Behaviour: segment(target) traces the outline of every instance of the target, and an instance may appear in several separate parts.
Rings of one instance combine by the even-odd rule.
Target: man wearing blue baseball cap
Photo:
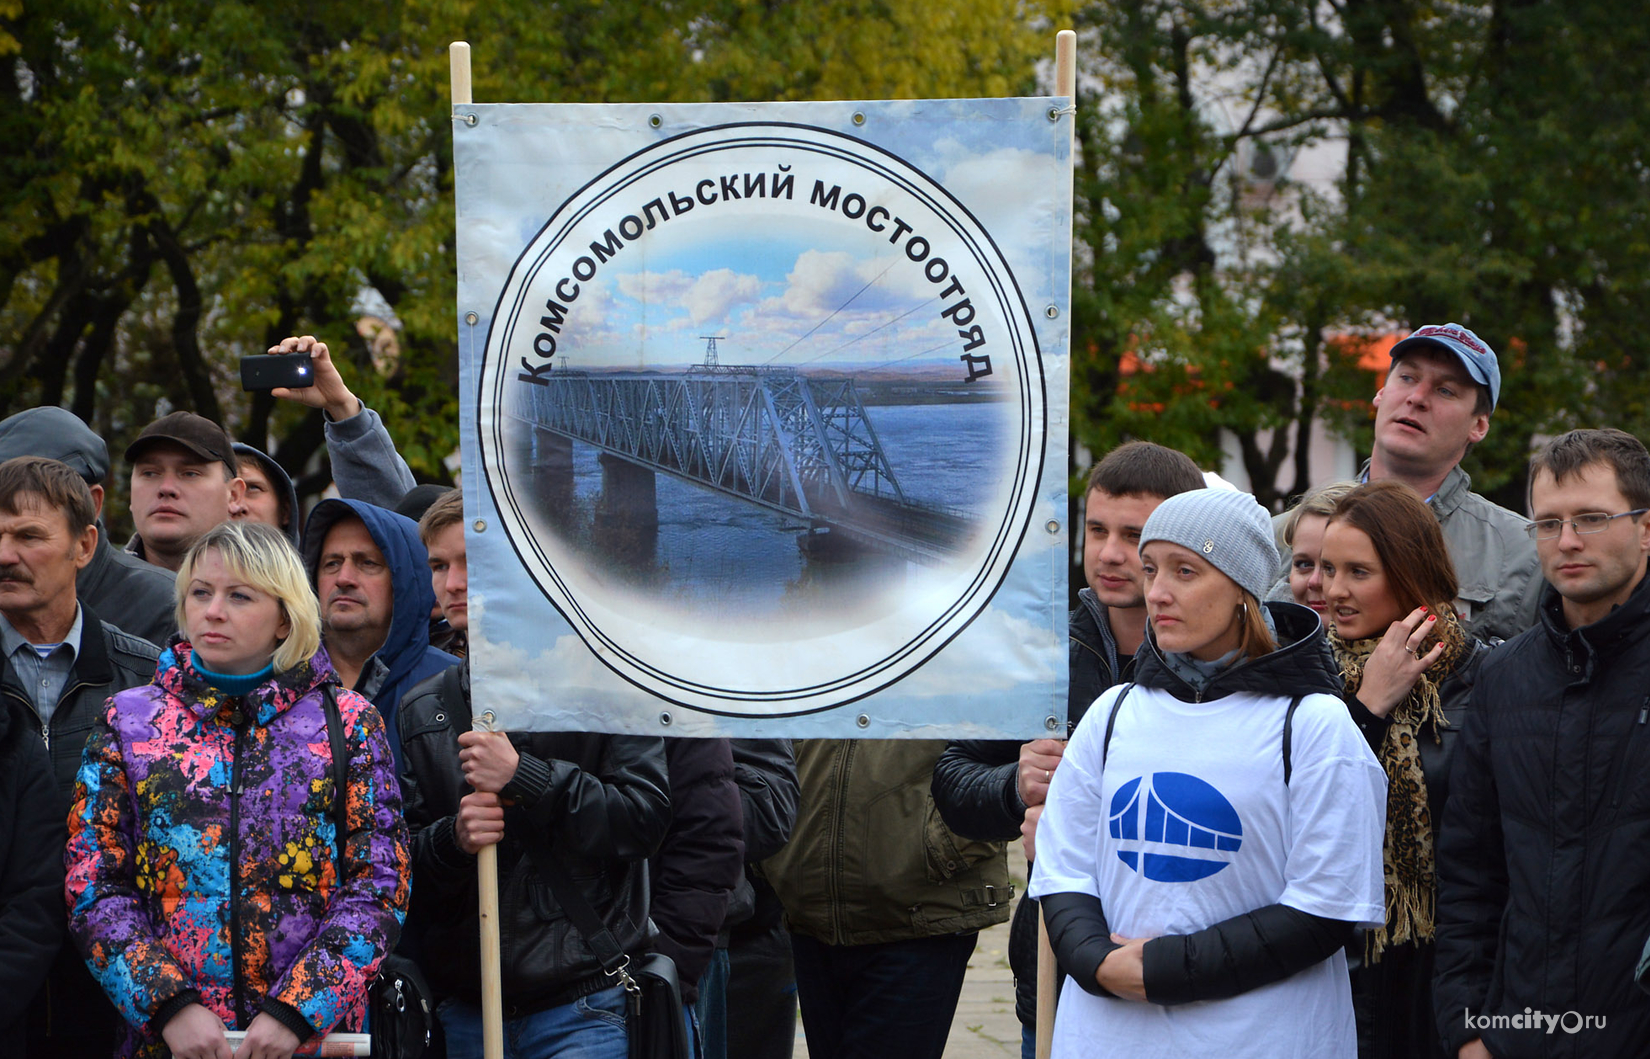
[[[1501,379],[1497,357],[1489,345],[1461,324],[1451,323],[1421,327],[1391,348],[1391,366],[1385,383],[1374,397],[1376,415],[1372,456],[1363,473],[1368,481],[1395,479],[1412,487],[1436,513],[1456,565],[1461,591],[1455,603],[1465,625],[1476,636],[1508,639],[1535,624],[1537,599],[1543,582],[1535,546],[1525,531],[1526,519],[1470,491],[1470,478],[1458,465],[1471,446],[1485,437],[1499,396]]]

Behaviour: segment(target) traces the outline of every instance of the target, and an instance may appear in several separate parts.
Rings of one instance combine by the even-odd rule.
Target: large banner
[[[1062,728],[1066,685],[1067,427],[1072,120],[1064,99],[1022,99],[739,105],[461,105],[454,108],[460,341],[473,698],[506,728],[707,735],[1030,737]]]

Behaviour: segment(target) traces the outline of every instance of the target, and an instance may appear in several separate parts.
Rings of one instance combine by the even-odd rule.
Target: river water
[[[655,474],[658,533],[633,533],[602,506],[603,473],[595,447],[574,442],[572,494],[544,513],[559,537],[584,559],[600,569],[604,582],[623,584],[670,608],[702,615],[708,620],[737,615],[742,621],[791,614],[804,607],[814,619],[839,609],[846,624],[863,621],[880,608],[873,601],[897,590],[909,573],[904,559],[860,548],[824,560],[808,558],[797,545],[804,523],[663,473]],[[865,411],[907,499],[985,518],[994,506],[1012,462],[1002,448],[1012,405],[977,403],[872,406]]]

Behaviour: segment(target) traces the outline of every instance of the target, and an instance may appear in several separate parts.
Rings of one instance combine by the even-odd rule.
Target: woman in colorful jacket
[[[227,522],[207,533],[188,553],[176,579],[178,634],[161,656],[154,683],[114,695],[85,749],[71,814],[67,856],[70,929],[89,967],[130,1024],[121,1055],[173,1055],[183,1059],[230,1059],[226,1028],[247,1032],[238,1057],[286,1059],[306,1039],[341,1026],[360,1027],[370,977],[397,939],[409,894],[409,854],[397,780],[382,720],[368,701],[341,688],[320,641],[317,606],[298,557],[280,531],[250,522]],[[341,744],[347,759],[343,836],[338,835],[331,748]]]

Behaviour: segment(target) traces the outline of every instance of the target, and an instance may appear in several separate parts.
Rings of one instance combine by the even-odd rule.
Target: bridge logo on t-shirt
[[[1116,851],[1122,862],[1148,879],[1161,882],[1188,882],[1206,878],[1222,870],[1241,847],[1243,828],[1236,809],[1214,786],[1192,775],[1175,772],[1158,772],[1126,782],[1112,797],[1109,813],[1109,836],[1137,847]],[[1174,853],[1153,849],[1154,845],[1173,848]]]

